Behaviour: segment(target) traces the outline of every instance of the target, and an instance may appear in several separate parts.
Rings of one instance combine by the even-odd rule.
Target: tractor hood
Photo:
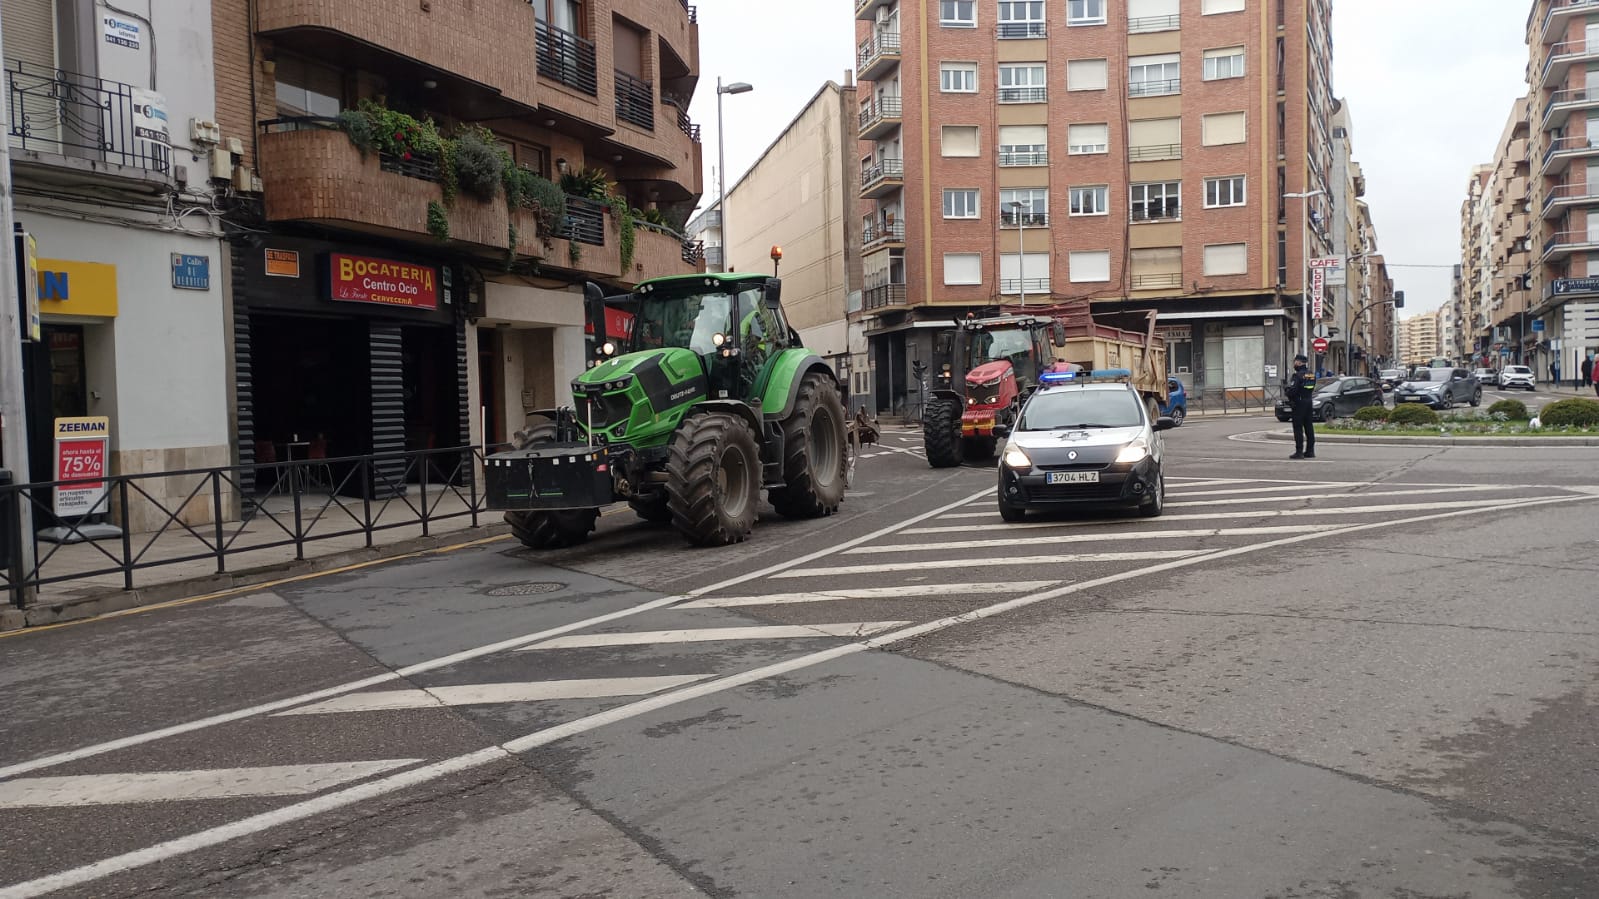
[[[970,370],[966,376],[966,382],[971,385],[978,386],[987,384],[996,380],[1011,372],[1013,363],[1005,360],[996,360],[984,364]]]
[[[631,353],[614,358],[589,369],[573,381],[574,392],[592,392],[596,388],[615,388],[619,382],[636,381],[651,399],[681,401],[670,397],[675,392],[672,387],[687,388],[693,382],[698,382],[700,394],[704,392],[704,367],[699,355],[687,348],[666,348]]]

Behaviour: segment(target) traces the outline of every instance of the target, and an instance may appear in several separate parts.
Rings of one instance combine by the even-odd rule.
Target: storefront
[[[366,246],[273,236],[257,246],[237,245],[233,248],[233,339],[236,400],[236,433],[241,463],[248,464],[448,448],[467,444],[468,372],[465,313],[468,296],[465,272],[456,264]],[[332,482],[358,492],[361,485],[346,478],[347,468],[334,467]],[[392,487],[403,462],[383,466]]]

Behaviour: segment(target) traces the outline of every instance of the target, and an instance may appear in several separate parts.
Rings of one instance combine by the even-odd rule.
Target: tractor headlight
[[[1019,470],[1026,470],[1032,467],[1031,459],[1020,446],[1012,444],[1007,446],[1002,462],[1009,468]]]
[[[722,333],[717,333],[713,336],[712,341],[714,346],[719,347],[723,346],[726,342],[726,335]]]
[[[968,406],[975,405],[977,401],[974,396],[968,396],[967,401]]]
[[[1148,444],[1142,438],[1129,444],[1120,451],[1115,462],[1119,464],[1135,464],[1144,460],[1149,454]]]
[[[613,342],[607,341],[601,345],[600,350],[601,354],[607,356],[615,355],[617,347]]]

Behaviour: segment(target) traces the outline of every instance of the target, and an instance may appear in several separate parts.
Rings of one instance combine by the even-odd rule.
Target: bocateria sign
[[[329,298],[336,301],[370,303],[432,310],[438,307],[437,268],[385,259],[334,253],[329,256]]]

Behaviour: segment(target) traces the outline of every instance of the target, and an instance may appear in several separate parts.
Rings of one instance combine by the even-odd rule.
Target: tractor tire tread
[[[832,379],[814,371],[802,378],[793,412],[782,424],[783,442],[783,474],[785,486],[769,491],[769,501],[780,514],[790,519],[808,519],[829,516],[838,510],[847,489],[847,437],[842,399]],[[832,424],[837,455],[835,476],[829,484],[820,483],[810,454],[812,429],[817,423],[816,414],[823,410]]]
[[[743,419],[718,412],[690,416],[672,437],[669,448],[667,493],[673,524],[691,544],[698,546],[721,546],[741,542],[749,537],[755,520],[758,503],[761,465],[758,446],[753,431]],[[718,467],[723,448],[733,442],[741,444],[746,454],[753,496],[747,498],[744,515],[736,519],[726,516],[718,501]]]
[[[944,400],[938,400],[928,404],[923,424],[924,448],[927,460],[932,468],[947,468],[959,466],[962,460],[959,448],[959,438],[955,406]]]

